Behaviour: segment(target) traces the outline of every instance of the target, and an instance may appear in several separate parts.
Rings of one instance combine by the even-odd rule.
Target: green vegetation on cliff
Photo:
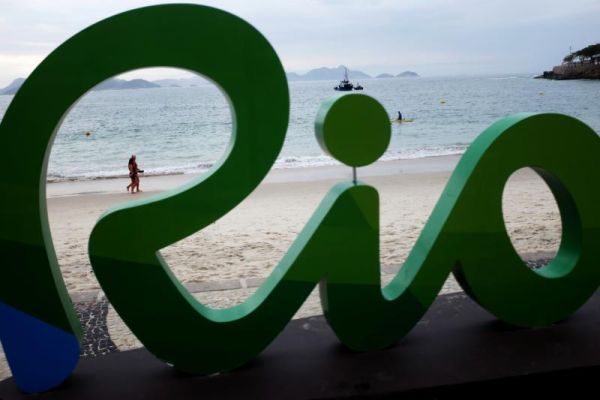
[[[600,79],[600,42],[583,48],[571,53],[563,58],[563,62],[561,66],[556,66],[550,71],[544,71],[543,75],[536,78],[540,78],[560,80],[575,79]]]
[[[600,43],[590,45],[584,48],[574,52],[564,57],[563,62],[568,63],[578,62],[583,63],[591,63],[593,64],[600,63]]]

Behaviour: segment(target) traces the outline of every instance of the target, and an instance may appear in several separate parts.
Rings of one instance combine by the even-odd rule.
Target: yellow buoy
[[[85,134],[86,137],[90,137],[91,135],[91,131],[86,131]]]
[[[446,104],[446,100],[442,99],[440,100],[440,104]]]

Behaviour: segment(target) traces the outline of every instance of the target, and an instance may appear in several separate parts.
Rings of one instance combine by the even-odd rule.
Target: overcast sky
[[[287,71],[305,72],[310,69],[323,66],[334,67],[341,64],[373,74],[387,72],[396,74],[405,70],[413,70],[424,76],[471,74],[539,73],[560,62],[572,46],[574,50],[600,41],[600,0],[468,0],[460,1],[438,0],[235,0],[216,0],[201,2],[237,14],[258,28],[270,41],[278,53]],[[130,9],[170,1],[116,0],[0,0],[0,88],[9,84],[14,78],[27,76],[43,58],[64,41],[89,25],[114,14]],[[143,78],[178,77],[181,72],[160,70],[141,74]]]

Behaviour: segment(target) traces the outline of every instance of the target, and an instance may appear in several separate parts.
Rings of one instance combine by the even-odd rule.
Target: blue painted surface
[[[80,349],[78,340],[75,336],[0,302],[0,338],[16,384],[23,392],[34,393],[48,390],[62,383],[71,373],[75,367],[79,358]]]

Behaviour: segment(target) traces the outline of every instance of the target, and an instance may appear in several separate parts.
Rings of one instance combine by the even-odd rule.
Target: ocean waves
[[[222,93],[215,86],[205,85],[192,88],[172,88],[90,92],[73,107],[59,128],[50,153],[47,177],[48,182],[128,178],[127,162],[132,153],[136,155],[144,176],[205,173],[226,155],[232,136],[234,114]],[[424,78],[409,80],[366,80],[364,93],[378,99],[388,112],[390,119],[394,119],[399,111],[412,123],[392,124],[392,137],[388,150],[379,160],[386,161],[462,154],[476,136],[498,119],[517,112],[555,112],[575,116],[600,133],[600,81],[573,81],[555,82],[531,79],[529,75],[509,75],[496,77]],[[338,164],[333,159],[322,152],[314,137],[314,118],[322,101],[334,94],[329,81],[290,82],[290,118],[285,144],[273,168],[306,168]],[[0,96],[0,119],[9,104],[13,96]]]

